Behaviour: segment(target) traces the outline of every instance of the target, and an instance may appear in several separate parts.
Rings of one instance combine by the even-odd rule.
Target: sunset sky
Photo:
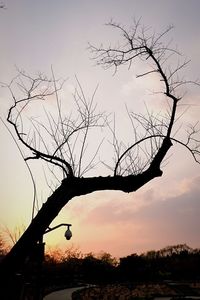
[[[112,69],[104,70],[93,61],[87,48],[89,42],[95,45],[117,43],[121,38],[106,25],[111,19],[128,27],[132,24],[133,20],[141,18],[141,23],[158,33],[170,25],[174,25],[174,29],[169,33],[168,38],[190,62],[184,74],[190,80],[200,79],[200,20],[199,16],[200,0],[100,0],[56,0],[4,0],[6,9],[0,10],[0,82],[8,83],[17,73],[16,66],[32,74],[40,71],[48,75],[51,74],[51,64],[57,77],[67,79],[60,97],[69,99],[76,83],[76,75],[85,93],[91,96],[98,84],[98,88],[95,98],[100,110],[106,111],[110,114],[115,112],[116,122],[120,134],[127,139],[131,136],[125,104],[133,111],[144,112],[146,103],[152,112],[164,109],[159,102],[153,100],[153,91],[159,90],[161,83],[152,76],[136,80],[139,64],[129,69],[122,67],[114,77]],[[164,247],[170,245],[185,243],[192,247],[200,247],[200,198],[200,165],[195,163],[190,153],[179,145],[174,145],[170,151],[162,177],[154,180],[135,193],[126,194],[121,192],[111,191],[96,192],[89,195],[75,198],[68,203],[54,221],[53,226],[62,222],[72,223],[73,239],[66,242],[63,237],[64,229],[59,229],[45,236],[46,246],[58,246],[64,249],[70,246],[78,247],[83,253],[106,251],[118,257]],[[15,226],[28,225],[31,220],[33,188],[29,173],[11,136],[4,124],[0,120],[0,225],[3,231],[6,226],[12,230]],[[189,104],[187,111],[181,119],[182,124],[196,123],[200,118],[200,88],[189,85],[184,100],[184,107]],[[30,164],[36,179],[39,203],[41,205],[50,193],[46,184],[39,161]],[[5,121],[9,105],[12,103],[7,90],[2,88],[0,92],[0,117]],[[110,156],[108,163],[112,164],[112,155],[107,136],[99,154]],[[97,176],[109,174],[105,166],[101,165],[91,174]],[[32,110],[37,115],[38,111]]]

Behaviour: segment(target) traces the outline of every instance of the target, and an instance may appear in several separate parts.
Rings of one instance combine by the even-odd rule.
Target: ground
[[[121,300],[129,300],[138,298],[143,299],[151,299],[157,297],[168,297],[181,299],[181,297],[184,298],[185,296],[198,297],[200,300],[200,282],[194,283],[188,283],[184,282],[180,283],[169,281],[171,282],[159,283],[150,283],[134,285],[128,284],[127,285],[123,284],[100,286],[93,287],[88,289],[81,290],[73,293],[72,299],[75,300],[100,300],[98,299],[105,300],[112,300],[116,299]]]

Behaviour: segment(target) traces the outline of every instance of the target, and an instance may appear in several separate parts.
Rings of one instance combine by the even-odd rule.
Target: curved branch
[[[160,135],[161,134],[157,135],[152,135],[144,138],[136,142],[126,149],[119,157],[116,163],[114,171],[114,176],[117,176],[117,169],[120,163],[120,162],[125,155],[132,149],[136,146],[148,139],[154,138],[161,137],[165,138],[167,136]]]
[[[147,52],[154,62],[157,68],[157,70],[160,74],[161,77],[164,82],[165,86],[165,91],[164,93],[167,97],[172,99],[173,101],[173,105],[172,107],[170,120],[169,125],[167,131],[167,137],[170,137],[172,129],[175,119],[176,112],[177,108],[177,104],[180,99],[180,98],[175,97],[174,95],[170,93],[170,85],[168,81],[168,79],[163,70],[161,66],[161,65],[158,60],[153,53],[153,52],[150,48],[146,47]]]
[[[13,126],[18,137],[22,144],[27,147],[30,151],[32,151],[35,156],[26,158],[25,160],[35,159],[39,159],[40,158],[45,160],[55,165],[60,166],[57,162],[60,162],[66,168],[62,167],[62,168],[65,172],[66,175],[67,173],[67,176],[74,176],[73,171],[70,164],[68,163],[64,160],[56,156],[51,156],[53,155],[46,154],[38,150],[37,150],[31,146],[26,142],[23,139],[17,128],[17,125],[12,121],[8,118],[7,117],[7,121]],[[11,115],[11,112],[10,113]],[[46,160],[47,159],[49,160]]]
[[[117,176],[117,169],[120,163],[120,162],[127,153],[136,146],[145,141],[146,140],[154,138],[160,138],[167,139],[167,137],[168,136],[159,134],[157,135],[152,135],[144,138],[140,140],[133,144],[124,151],[119,157],[115,166],[114,172],[114,176]],[[197,159],[195,155],[196,154],[200,155],[200,150],[193,149],[187,145],[189,144],[187,143],[185,143],[175,138],[171,137],[170,136],[170,140],[175,142],[185,147],[191,154],[196,162],[200,164],[200,160]],[[159,149],[158,153],[160,151]]]
[[[17,120],[25,108],[31,101],[39,99],[40,100],[44,100],[44,97],[53,95],[55,92],[55,90],[51,91],[49,91],[47,87],[43,92],[32,95],[31,94],[39,85],[41,83],[44,81],[46,82],[47,80],[42,78],[42,77],[38,79],[40,81],[36,85],[37,79],[33,79],[27,75],[23,73],[23,74],[19,73],[22,75],[28,78],[31,82],[31,86],[28,90],[22,83],[22,88],[24,89],[28,96],[17,101],[14,95],[12,90],[11,85],[13,81],[9,85],[5,85],[9,90],[12,96],[14,103],[9,109],[8,111],[7,120],[14,128],[16,134],[20,142],[34,154],[34,156],[30,156],[25,159],[25,160],[36,159],[40,158],[44,160],[57,166],[61,167],[65,174],[66,175],[70,177],[75,175],[74,174],[71,166],[68,162],[61,158],[57,156],[48,154],[38,150],[29,143],[23,139],[24,133],[19,132],[17,122]],[[19,111],[15,120],[13,120],[12,115],[13,110],[17,108],[18,104],[22,104],[25,103]],[[57,88],[56,92],[57,91],[63,86],[61,84],[61,87]],[[17,78],[20,76],[16,77]],[[55,83],[55,78],[54,81]]]

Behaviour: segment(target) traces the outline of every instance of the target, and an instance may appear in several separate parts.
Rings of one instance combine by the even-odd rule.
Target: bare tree
[[[9,89],[13,103],[8,112],[7,120],[13,128],[19,142],[23,148],[23,155],[26,162],[39,159],[48,164],[51,174],[56,177],[57,187],[39,210],[24,233],[8,254],[2,263],[2,269],[10,273],[15,272],[21,267],[35,243],[41,238],[45,231],[63,207],[74,197],[101,190],[120,190],[126,193],[134,192],[151,180],[162,175],[161,165],[173,143],[179,143],[187,148],[195,160],[199,163],[199,141],[197,137],[198,131],[197,124],[189,128],[185,142],[176,138],[175,124],[178,106],[183,96],[181,88],[190,82],[180,77],[179,73],[189,62],[185,61],[173,68],[169,66],[169,57],[179,55],[178,51],[170,48],[170,45],[163,43],[163,38],[170,31],[171,27],[158,35],[151,33],[137,22],[129,30],[118,24],[112,22],[108,25],[119,31],[122,37],[122,42],[114,47],[97,47],[90,45],[90,49],[96,62],[106,68],[114,67],[115,72],[123,65],[128,65],[129,69],[137,58],[147,65],[147,70],[137,77],[151,76],[153,73],[157,74],[158,80],[162,82],[162,93],[168,101],[168,107],[165,114],[153,115],[147,109],[147,115],[139,114],[128,111],[128,115],[133,127],[133,140],[127,145],[120,143],[116,136],[115,127],[108,122],[104,113],[98,112],[94,99],[95,93],[89,100],[85,95],[78,80],[74,96],[76,107],[76,112],[73,116],[70,112],[66,115],[67,108],[61,105],[58,94],[64,82],[56,80],[52,70],[52,79],[48,79],[41,74],[34,78],[21,70],[16,78],[12,80],[10,84],[4,85]],[[113,135],[113,151],[114,165],[109,167],[113,170],[112,176],[82,177],[85,173],[95,165],[98,151],[102,142],[101,139],[93,154],[87,152],[87,143],[91,129],[104,128],[107,124]],[[29,105],[35,105],[36,109],[39,102],[48,105],[47,99],[52,97],[56,96],[57,114],[49,113],[45,108],[45,117],[41,120],[32,116],[25,117],[34,110],[29,111]],[[143,131],[138,131],[136,123],[140,125]],[[20,95],[16,96],[16,86],[20,91]]]
[[[0,233],[0,260],[2,260],[2,257],[6,254],[8,250],[8,246],[4,238],[4,234]]]
[[[26,228],[24,224],[19,225],[21,226],[16,226],[12,229],[11,230],[8,226],[2,227],[2,234],[4,237],[4,239],[9,247],[9,248],[13,248],[11,247],[16,244],[20,237],[22,235]]]

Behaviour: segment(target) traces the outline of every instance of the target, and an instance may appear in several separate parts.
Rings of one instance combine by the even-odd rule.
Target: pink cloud
[[[137,194],[124,195],[123,193],[113,193],[113,197],[105,200],[103,197],[104,193],[98,194],[97,203],[94,204],[95,193],[87,199],[85,204],[93,203],[93,207],[87,210],[85,206],[83,212],[78,204],[74,206],[76,218],[78,223],[75,241],[80,247],[83,252],[88,252],[92,251],[97,252],[101,250],[107,251],[116,256],[127,255],[134,252],[143,252],[152,249],[158,249],[172,244],[185,243],[193,247],[200,247],[200,241],[199,231],[200,225],[200,202],[199,198],[200,186],[200,176],[183,182],[182,188],[178,187],[179,192],[174,196],[167,196],[160,200],[159,195],[156,190],[150,189]],[[76,217],[79,208],[79,218]]]

